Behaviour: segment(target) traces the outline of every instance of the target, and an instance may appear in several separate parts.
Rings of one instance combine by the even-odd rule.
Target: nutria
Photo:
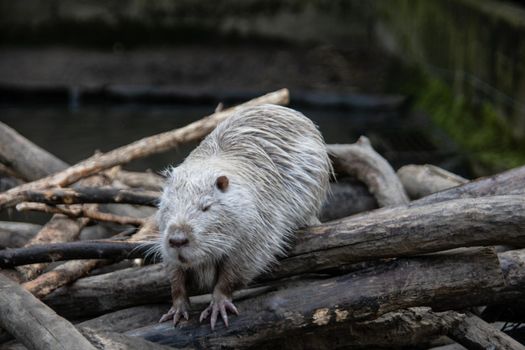
[[[239,314],[231,299],[232,293],[269,268],[286,249],[294,230],[318,222],[317,217],[326,194],[332,169],[322,136],[311,120],[295,110],[273,105],[263,105],[242,110],[218,125],[180,165],[167,170],[168,178],[161,197],[157,220],[161,234],[160,248],[171,281],[173,306],[162,318],[160,322],[171,319],[175,325],[183,317],[188,319],[189,301],[186,289],[189,283],[201,289],[213,290],[211,303],[201,314],[200,321],[211,315],[211,326],[213,330],[219,313],[228,326],[227,311]]]

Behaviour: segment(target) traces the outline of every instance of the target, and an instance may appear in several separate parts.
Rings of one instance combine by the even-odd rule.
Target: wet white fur
[[[327,191],[332,170],[323,139],[315,125],[301,113],[288,108],[272,105],[265,105],[242,110],[219,125],[185,160],[180,166],[169,169],[167,182],[162,195],[157,219],[162,237],[159,248],[168,267],[180,266],[192,270],[200,287],[210,289],[216,281],[216,266],[229,263],[241,283],[247,283],[257,275],[269,268],[279,254],[283,254],[294,230],[315,222]],[[170,225],[188,224],[193,230],[189,237],[189,247],[183,249],[184,263],[180,262],[176,251],[166,243],[171,234]],[[229,186],[224,193],[215,186],[216,178],[223,175],[229,178]],[[209,205],[207,212],[201,210]]]

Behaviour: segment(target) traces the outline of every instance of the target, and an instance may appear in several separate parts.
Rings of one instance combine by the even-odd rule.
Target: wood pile
[[[353,144],[327,145],[339,181],[332,185],[332,194],[323,209],[322,218],[332,220],[298,231],[291,251],[270,271],[233,296],[241,315],[231,317],[228,329],[220,322],[212,332],[208,323],[198,324],[198,311],[211,300],[209,295],[194,295],[190,299],[196,313],[176,328],[170,322],[158,323],[160,316],[169,309],[170,287],[159,257],[152,253],[158,233],[152,218],[164,178],[154,173],[124,171],[120,166],[138,158],[173,149],[184,143],[201,139],[219,123],[240,108],[266,103],[288,104],[288,91],[284,89],[215,113],[182,128],[149,137],[69,166],[0,122],[0,176],[14,187],[0,193],[0,210],[39,211],[54,215],[44,226],[22,223],[0,222],[0,349],[156,349],[177,348],[378,349],[439,347],[443,349],[525,349],[517,340],[525,339],[521,323],[525,317],[525,166],[472,182],[431,165],[409,165],[395,172],[386,160],[376,153],[365,136]]]

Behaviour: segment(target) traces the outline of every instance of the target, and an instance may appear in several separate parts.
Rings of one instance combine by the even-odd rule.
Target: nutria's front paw
[[[163,315],[159,321],[161,323],[171,319],[173,320],[174,327],[180,320],[183,316],[187,321],[189,318],[189,313],[190,305],[188,300],[182,298],[173,302],[173,305],[167,313]]]
[[[201,313],[200,318],[200,322],[206,319],[211,313],[210,322],[212,331],[214,330],[219,312],[227,328],[229,326],[228,319],[228,311],[229,311],[239,316],[238,310],[232,302],[230,298],[223,294],[219,293],[214,293],[210,305]]]

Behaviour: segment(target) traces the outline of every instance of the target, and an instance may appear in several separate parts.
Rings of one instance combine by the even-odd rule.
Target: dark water
[[[69,163],[75,163],[90,156],[97,150],[104,152],[134,141],[141,138],[183,126],[213,112],[215,106],[210,105],[186,106],[119,105],[103,106],[84,106],[74,109],[63,106],[34,106],[28,107],[18,106],[10,107],[4,106],[0,108],[0,120],[10,126],[35,143]],[[362,110],[358,111],[292,106],[302,112],[316,122],[328,143],[352,143],[362,134],[370,138],[374,147],[390,161],[395,168],[408,163],[433,163],[468,176],[460,156],[453,145],[423,117],[399,110],[387,111]],[[168,165],[179,163],[196,144],[189,144],[175,150],[136,161],[125,167],[131,170],[161,170]]]

